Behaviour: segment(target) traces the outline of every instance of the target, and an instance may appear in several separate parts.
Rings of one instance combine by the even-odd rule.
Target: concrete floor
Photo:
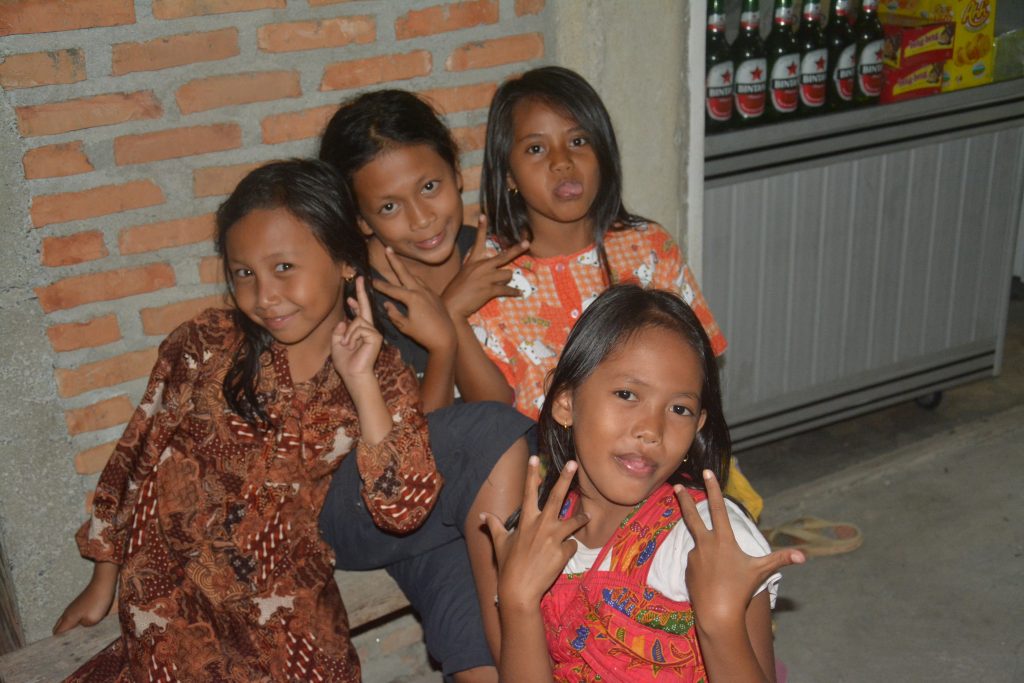
[[[810,683],[875,680],[906,681],[1024,681],[1024,537],[1022,484],[1024,480],[1024,301],[1012,301],[1001,376],[946,391],[941,406],[929,412],[910,402],[738,454],[746,474],[766,498],[765,527],[805,514],[857,523],[864,533],[865,544],[853,553],[825,558],[785,571],[776,618],[776,654],[789,670],[789,683]]]

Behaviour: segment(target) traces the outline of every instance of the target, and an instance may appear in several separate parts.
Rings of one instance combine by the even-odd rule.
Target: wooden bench
[[[53,683],[61,681],[118,636],[119,626],[116,615],[112,615],[91,628],[76,628],[64,634],[37,641],[23,648],[0,657],[0,683]],[[363,627],[404,613],[409,603],[391,578],[382,570],[367,572],[336,572],[335,576],[345,602],[351,629],[356,631]]]

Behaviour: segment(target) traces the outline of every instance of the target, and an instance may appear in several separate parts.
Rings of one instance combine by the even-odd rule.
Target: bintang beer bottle
[[[821,26],[821,4],[816,0],[804,0],[801,21],[796,37],[801,50],[800,96],[799,109],[802,115],[814,115],[823,111],[826,100],[826,85],[828,70],[828,54]]]
[[[793,31],[793,0],[776,0],[772,30],[765,42],[768,70],[768,94],[765,115],[766,120],[777,121],[792,118],[797,112],[799,93],[800,63],[800,49]]]
[[[765,110],[767,69],[764,46],[759,33],[759,0],[744,0],[741,13],[740,32],[733,44],[732,51],[735,70],[734,120],[737,126],[755,125],[761,121]]]
[[[861,8],[853,28],[857,42],[857,75],[855,80],[854,99],[855,103],[860,105],[877,103],[882,89],[882,61],[884,33],[877,14],[878,0],[863,0]]]
[[[829,19],[825,32],[825,40],[828,51],[828,76],[826,86],[826,107],[831,110],[840,110],[852,106],[856,65],[856,53],[857,39],[849,22],[848,11],[849,0],[831,0]]]
[[[724,0],[709,0],[706,33],[706,133],[720,132],[728,127],[733,114],[734,66],[725,34],[725,15],[723,7]]]

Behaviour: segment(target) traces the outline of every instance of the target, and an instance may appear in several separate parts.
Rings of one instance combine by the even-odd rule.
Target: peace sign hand
[[[505,529],[503,521],[489,512],[482,515],[492,539],[498,566],[498,597],[500,605],[526,608],[539,607],[540,600],[561,573],[569,559],[575,554],[577,545],[572,536],[590,520],[586,513],[578,513],[564,520],[558,517],[577,468],[576,461],[569,461],[563,469],[542,510],[538,508],[538,489],[541,482],[538,456],[530,456],[519,523],[516,529],[511,532]]]
[[[365,279],[360,275],[356,280],[356,299],[349,298],[347,303],[355,313],[355,319],[339,322],[332,333],[331,344],[331,355],[334,366],[346,384],[350,385],[355,380],[371,378],[376,382],[373,372],[374,364],[382,346],[383,338],[374,325],[372,311],[366,289]]]
[[[766,580],[784,566],[802,563],[806,560],[802,552],[795,550],[780,550],[761,557],[751,557],[742,550],[736,541],[717,479],[710,470],[704,470],[703,474],[705,482],[712,527],[708,529],[699,514],[692,498],[680,484],[673,489],[681,507],[684,522],[694,539],[695,546],[688,554],[685,581],[690,598],[699,619],[705,626],[741,620],[756,589]]]
[[[489,257],[486,250],[487,228],[487,219],[482,214],[478,220],[477,235],[469,256],[456,276],[448,285],[442,295],[442,299],[453,319],[467,318],[478,310],[488,301],[497,297],[521,296],[521,291],[508,285],[512,275],[512,271],[504,267],[529,250],[529,242],[524,241]]]
[[[441,298],[429,289],[421,279],[410,272],[391,247],[386,247],[385,256],[399,282],[394,283],[378,278],[374,279],[374,285],[377,290],[389,297],[399,301],[406,306],[407,312],[404,316],[392,302],[386,301],[383,305],[389,319],[402,334],[411,338],[431,353],[439,350],[453,348],[456,343],[455,328]]]

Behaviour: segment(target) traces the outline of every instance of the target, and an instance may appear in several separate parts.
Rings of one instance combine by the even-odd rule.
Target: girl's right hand
[[[94,566],[93,575],[88,585],[67,607],[54,625],[52,632],[55,636],[78,626],[92,626],[104,619],[111,609],[116,592],[116,584],[119,566],[108,562],[99,562]]]
[[[577,468],[576,461],[569,461],[563,469],[542,510],[538,508],[538,489],[541,482],[538,456],[530,456],[518,527],[511,532],[505,529],[503,521],[491,513],[482,515],[491,535],[498,566],[498,603],[501,608],[534,608],[561,573],[578,546],[572,536],[590,520],[589,516],[582,512],[566,519],[560,519],[559,514]]]
[[[388,316],[399,332],[411,338],[430,352],[453,348],[456,344],[456,335],[454,326],[441,298],[432,292],[421,279],[409,272],[402,261],[395,254],[391,247],[386,247],[385,256],[399,282],[391,283],[378,278],[374,280],[374,287],[385,295],[401,302],[407,307],[407,313],[403,316],[393,303],[386,301],[383,305]]]
[[[490,300],[497,297],[521,297],[521,291],[508,285],[513,271],[503,268],[529,249],[529,242],[524,241],[491,257],[486,254],[487,224],[486,216],[481,215],[478,222],[476,239],[468,257],[455,277],[448,285],[441,297],[453,319],[468,318]]]

